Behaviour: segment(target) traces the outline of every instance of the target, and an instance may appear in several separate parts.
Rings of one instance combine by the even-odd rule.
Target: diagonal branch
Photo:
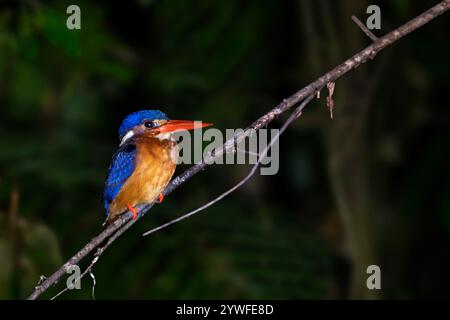
[[[207,167],[209,163],[213,163],[213,159],[227,152],[234,152],[234,146],[248,136],[253,128],[257,130],[267,125],[277,117],[308,97],[319,92],[328,82],[333,82],[351,70],[357,68],[360,64],[365,62],[369,59],[373,59],[377,53],[406,35],[414,31],[450,9],[450,0],[444,0],[403,25],[382,37],[378,38],[377,42],[373,43],[347,60],[280,103],[267,113],[262,116],[247,128],[244,132],[225,142],[223,146],[214,155],[210,154],[202,161],[194,165],[172,180],[163,193],[167,195]],[[76,264],[98,247],[107,239],[113,239],[108,245],[118,238],[114,236],[117,231],[121,235],[134,223],[130,223],[130,215],[124,214],[99,234],[90,241],[78,252],[73,256],[62,266],[50,276],[36,286],[35,289],[28,299],[34,300],[56,283],[66,272],[66,268],[71,265]],[[138,209],[144,214],[148,211],[152,204],[142,206]]]

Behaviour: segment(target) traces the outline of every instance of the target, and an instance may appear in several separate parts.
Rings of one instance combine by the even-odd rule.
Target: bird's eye
[[[155,127],[155,123],[152,121],[145,121],[144,124],[145,128],[149,128],[147,129],[153,128]]]

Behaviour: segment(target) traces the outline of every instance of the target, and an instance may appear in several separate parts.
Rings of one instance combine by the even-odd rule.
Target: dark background
[[[97,299],[162,298],[251,298],[255,299],[318,298],[433,298],[449,296],[450,238],[450,125],[448,98],[450,67],[449,19],[448,12],[380,53],[376,58],[336,81],[334,120],[330,119],[323,96],[308,106],[301,119],[292,125],[280,141],[280,172],[274,176],[255,176],[243,188],[201,214],[147,238],[140,236],[144,231],[206,203],[245,176],[249,166],[212,166],[175,191],[108,249],[95,268]],[[350,19],[353,13],[365,21],[368,4],[381,6],[382,28],[375,34],[384,35],[438,2],[434,1],[265,1],[133,1],[112,3],[106,1],[37,1],[0,1],[0,299],[24,298],[31,293],[41,274],[49,275],[102,229],[101,224],[105,217],[101,201],[104,175],[118,143],[117,129],[124,116],[136,110],[155,107],[178,119],[199,119],[213,123],[220,129],[245,127],[271,107],[371,43]],[[366,267],[372,263],[382,267],[382,291],[366,290]],[[70,3],[81,6],[82,29],[71,31],[66,28],[66,8]],[[67,293],[59,298],[91,298],[91,278],[82,280],[82,289]],[[49,298],[65,285],[63,281],[43,296]],[[270,126],[277,128],[283,122],[277,121]]]

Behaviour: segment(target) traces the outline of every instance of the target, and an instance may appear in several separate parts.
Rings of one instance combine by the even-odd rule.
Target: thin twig
[[[380,39],[375,35],[368,29],[364,23],[363,23],[354,15],[353,14],[351,18],[358,26],[373,42],[376,42]]]
[[[92,287],[92,299],[95,300],[97,299],[95,299],[95,295],[96,279],[94,274],[91,269],[89,272],[89,273],[91,277],[93,282]]]
[[[398,28],[379,38],[377,42],[373,43],[319,78],[280,103],[253,123],[248,129],[253,129],[257,130],[267,125],[281,114],[285,112],[309,96],[322,89],[328,82],[336,80],[369,59],[373,59],[379,52],[408,34],[416,30],[450,9],[450,0],[444,0]],[[129,228],[130,215],[126,214],[121,216],[112,224],[91,240],[62,266],[44,281],[36,286],[34,290],[28,299],[34,300],[56,283],[65,273],[65,266],[69,264],[76,264],[116,232],[121,234]],[[219,154],[209,155],[205,160],[194,165],[171,181],[164,191],[164,195],[168,195],[199,172],[214,162],[207,161],[221,155],[220,151]],[[245,134],[241,134],[234,138],[225,142],[223,146],[223,153],[235,146],[235,140],[246,138]],[[151,205],[146,205],[140,209],[143,215],[148,211]],[[246,134],[250,134],[247,130]]]
[[[326,98],[326,103],[328,110],[329,108],[330,116],[331,120],[333,120],[334,116],[333,112],[334,108],[334,101],[333,97],[335,86],[335,82],[329,82],[327,85],[328,92],[328,96]]]
[[[79,279],[77,279],[77,281],[81,281],[83,277],[87,274],[91,272],[92,267],[97,263],[99,257],[95,256],[88,268],[81,274]],[[50,300],[54,300],[55,299],[64,293],[69,290],[68,286],[67,286],[64,288],[51,298],[50,299]],[[94,280],[94,287],[95,285],[95,278]]]
[[[292,122],[300,116],[303,109],[309,102],[314,96],[313,94],[307,98],[300,104],[286,121],[277,133],[259,155],[259,159],[253,166],[250,172],[242,179],[235,185],[211,201],[200,207],[192,211],[170,221],[166,223],[154,228],[144,233],[143,236],[147,236],[171,225],[177,223],[198,213],[213,205],[232,193],[244,184],[254,175],[262,161],[266,157],[269,150],[277,140],[278,141],[281,135]]]

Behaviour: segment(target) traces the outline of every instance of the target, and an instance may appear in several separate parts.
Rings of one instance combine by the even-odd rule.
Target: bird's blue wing
[[[113,155],[111,164],[107,172],[107,175],[105,181],[105,187],[103,192],[103,196],[104,206],[108,215],[108,209],[110,204],[114,199],[119,192],[126,180],[130,177],[133,172],[135,167],[136,149],[134,145],[129,144],[122,147]]]

